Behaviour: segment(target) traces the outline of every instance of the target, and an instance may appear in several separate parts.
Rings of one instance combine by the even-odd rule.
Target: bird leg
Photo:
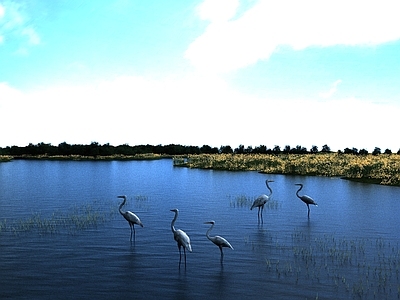
[[[308,212],[308,218],[310,214],[310,209],[309,204],[307,204]]]
[[[264,206],[261,206],[261,221],[263,224],[263,212]]]
[[[130,227],[130,232],[131,230],[130,235],[130,241],[132,241],[132,225],[133,224],[129,223]]]
[[[179,261],[179,267],[181,263],[181,248],[182,247],[178,246],[179,252],[180,257],[179,255],[180,258]]]

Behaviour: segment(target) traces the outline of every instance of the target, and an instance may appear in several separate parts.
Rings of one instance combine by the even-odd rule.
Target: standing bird
[[[256,207],[258,207],[258,221],[260,221],[260,211],[261,213],[261,220],[263,224],[263,215],[262,215],[264,207],[267,201],[269,201],[272,195],[272,190],[269,185],[268,183],[270,182],[274,182],[271,180],[266,180],[266,185],[270,192],[270,193],[268,196],[264,194],[261,195],[255,199],[250,209],[251,210]]]
[[[219,247],[221,255],[221,264],[223,260],[223,252],[222,248],[225,247],[233,249],[232,245],[224,238],[220,236],[211,236],[209,235],[211,231],[215,224],[215,221],[209,221],[204,223],[205,224],[211,224],[211,227],[207,230],[206,234],[207,238],[217,246]]]
[[[179,213],[179,209],[171,209],[171,211],[175,213],[175,215],[171,223],[171,229],[173,233],[174,237],[174,239],[177,243],[177,244],[179,251],[180,256],[179,265],[180,267],[181,261],[181,247],[183,247],[184,252],[185,264],[186,267],[186,249],[190,252],[192,252],[192,248],[190,243],[190,239],[189,237],[183,230],[179,229],[175,229],[174,225]]]
[[[141,226],[142,228],[143,226],[143,225],[141,221],[137,215],[130,211],[122,211],[122,208],[125,204],[127,199],[125,195],[121,196],[118,196],[118,198],[120,198],[124,199],[122,203],[120,204],[119,209],[120,214],[127,220],[130,226],[131,230],[130,241],[132,241],[132,232],[134,235],[134,241],[135,239],[135,230],[134,225],[136,224]]]
[[[296,195],[299,198],[307,205],[308,211],[308,218],[310,213],[310,209],[309,205],[311,204],[312,205],[318,206],[316,202],[309,196],[307,195],[303,195],[301,196],[298,194],[303,187],[303,184],[294,184],[301,187],[297,190]]]

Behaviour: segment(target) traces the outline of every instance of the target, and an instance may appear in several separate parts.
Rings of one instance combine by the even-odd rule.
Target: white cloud
[[[54,87],[27,93],[23,93],[3,83],[0,87],[0,127],[11,129],[2,135],[2,146],[43,142],[59,143],[65,141],[72,143],[89,143],[94,140],[103,143],[121,144],[126,143],[136,144],[145,143],[187,143],[197,144],[198,142],[210,140],[209,132],[225,131],[224,122],[236,112],[227,112],[238,104],[236,93],[229,91],[225,84],[216,78],[191,77],[179,78],[166,78],[162,80],[155,80],[133,77],[120,77],[112,81],[102,82],[96,85]],[[211,140],[221,136],[212,134]],[[227,98],[231,103],[227,104]]]
[[[0,2],[0,45],[4,40],[3,33],[1,28],[1,26],[2,28],[1,23],[3,23],[2,19],[3,19],[5,13],[5,9],[3,5]]]
[[[267,59],[282,45],[290,46],[297,51],[312,46],[319,46],[324,47],[336,45],[374,45],[400,39],[400,20],[397,14],[398,2],[393,0],[373,1],[350,1],[338,0],[332,1],[306,0],[302,1],[292,0],[284,0],[280,1],[260,1],[248,10],[239,18],[231,20],[228,16],[235,15],[231,11],[224,17],[214,17],[224,15],[224,7],[209,1],[204,2],[207,13],[200,10],[200,17],[211,21],[203,34],[196,39],[188,48],[185,55],[196,68],[204,70],[218,72],[226,72],[248,66],[258,61]]]
[[[207,20],[215,22],[227,21],[234,17],[239,6],[239,0],[204,0],[197,8],[200,19]]]
[[[29,18],[27,17],[27,13],[24,8],[19,2],[11,1],[7,1],[0,5],[0,43],[4,44],[8,41],[16,41],[20,48],[15,52],[20,53],[27,53],[27,46],[34,46],[40,44],[40,37],[33,27],[29,23]]]
[[[369,102],[365,99],[347,98],[343,99],[331,98],[325,101],[297,99],[280,100],[244,95],[219,78],[193,75],[180,78],[165,78],[161,80],[154,80],[142,77],[119,77],[112,81],[105,81],[95,85],[77,86],[62,86],[24,93],[4,83],[0,83],[0,128],[8,128],[2,132],[1,146],[22,145],[44,142],[56,145],[61,142],[86,144],[94,141],[116,145],[127,143],[133,145],[149,143],[153,145],[175,143],[187,145],[201,145],[206,144],[213,146],[230,145],[235,148],[240,144],[255,146],[263,144],[269,147],[289,145],[293,147],[299,145],[309,148],[313,145],[321,146],[327,143],[333,151],[347,147],[365,148],[370,151],[377,147],[397,151],[399,146],[393,137],[397,134],[397,117],[400,113],[399,106]]]
[[[5,10],[4,6],[0,3],[0,18],[3,18],[4,16]]]
[[[337,80],[332,84],[330,89],[327,91],[319,93],[320,97],[327,99],[327,98],[331,98],[337,91],[337,86],[343,81],[339,79],[340,80]]]
[[[28,43],[31,45],[36,45],[40,44],[40,38],[36,31],[31,27],[26,27],[22,29],[21,32],[22,35],[27,37],[28,39]]]

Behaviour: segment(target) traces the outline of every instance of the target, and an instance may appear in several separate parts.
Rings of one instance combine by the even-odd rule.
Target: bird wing
[[[317,204],[311,197],[307,195],[303,195],[302,197],[301,195],[301,200],[307,204],[310,204],[317,205]]]
[[[130,211],[126,211],[124,214],[125,219],[129,222],[140,225],[142,228],[143,226],[143,225],[141,221],[138,216]]]
[[[264,195],[261,195],[255,199],[251,207],[251,211],[254,207],[258,207],[264,205],[268,200],[269,202],[269,197],[267,195],[263,194]]]
[[[215,236],[213,240],[214,243],[218,246],[224,247],[228,247],[232,249],[233,249],[232,245],[224,238],[220,236]]]
[[[178,229],[179,230],[174,231],[174,239],[188,250],[188,251],[192,252],[192,249],[189,236],[182,230]]]

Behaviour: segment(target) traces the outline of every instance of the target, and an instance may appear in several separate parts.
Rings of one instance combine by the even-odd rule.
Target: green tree
[[[318,153],[318,147],[314,145],[313,145],[310,150],[311,153]]]
[[[233,151],[231,147],[232,146],[227,145],[225,146],[221,146],[219,149],[219,153],[224,154],[229,154],[233,153]]]
[[[245,153],[245,149],[244,145],[240,144],[236,149],[235,147],[234,153],[237,154],[241,154]]]
[[[377,155],[381,154],[381,149],[379,147],[375,147],[375,148],[372,153],[372,155]]]
[[[332,152],[331,151],[330,147],[326,144],[322,146],[322,148],[321,152],[326,153]]]
[[[386,149],[384,152],[384,154],[392,154],[392,151],[390,149]]]
[[[272,151],[274,154],[280,154],[281,152],[280,146],[276,145],[275,146]]]

